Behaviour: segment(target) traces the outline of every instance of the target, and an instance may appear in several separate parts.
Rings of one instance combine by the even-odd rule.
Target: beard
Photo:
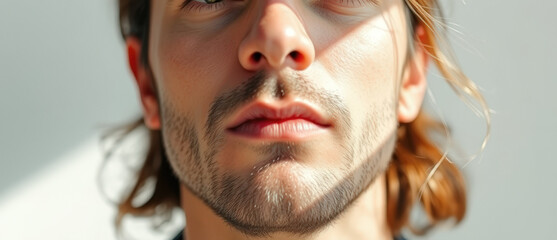
[[[302,235],[315,233],[332,222],[386,169],[394,148],[396,123],[392,98],[372,107],[363,120],[353,121],[349,110],[338,95],[314,87],[300,75],[293,75],[286,78],[273,78],[259,73],[231,91],[219,96],[212,102],[203,131],[198,131],[190,114],[180,112],[172,101],[161,99],[162,132],[167,159],[181,183],[200,199],[231,226],[250,236],[264,236],[276,232],[285,232]],[[236,159],[245,157],[224,154],[222,150],[226,147],[224,121],[241,106],[265,94],[269,94],[278,99],[288,94],[300,96],[318,105],[336,121],[334,142],[323,144],[320,140],[301,142],[278,142],[255,144],[240,147],[249,151],[246,157],[255,159]],[[227,168],[225,162],[251,163],[237,171]],[[335,163],[324,167],[328,163]]]

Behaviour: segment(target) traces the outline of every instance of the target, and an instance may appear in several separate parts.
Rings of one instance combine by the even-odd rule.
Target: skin
[[[182,9],[182,2],[175,0],[152,0],[148,67],[139,61],[141,42],[135,38],[127,38],[130,67],[135,77],[143,108],[146,125],[153,129],[161,129],[168,159],[181,183],[181,199],[187,222],[185,234],[188,239],[392,239],[386,220],[384,171],[392,155],[398,123],[413,121],[419,112],[425,89],[425,71],[428,57],[418,43],[413,43],[417,49],[408,56],[409,35],[402,0],[384,0],[377,4],[370,1],[317,0],[313,1],[284,0],[224,1],[213,5],[192,1]],[[241,115],[241,110],[253,102],[281,108],[292,103],[302,103],[310,106],[323,117],[326,124],[307,134],[275,137],[244,137],[231,131],[230,124]],[[415,32],[417,39],[426,42],[422,28],[418,27]]]

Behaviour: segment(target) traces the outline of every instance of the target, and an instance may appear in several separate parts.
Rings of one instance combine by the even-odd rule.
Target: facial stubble
[[[184,186],[201,199],[218,215],[235,228],[248,235],[262,236],[277,232],[285,232],[301,235],[312,234],[329,224],[341,214],[372,182],[386,168],[394,147],[394,134],[383,134],[385,129],[392,129],[396,126],[394,122],[392,101],[386,101],[379,106],[375,106],[359,128],[360,134],[354,133],[348,109],[339,96],[314,87],[308,82],[296,75],[281,79],[271,78],[260,72],[235,89],[215,99],[211,105],[203,136],[197,131],[192,119],[185,114],[180,114],[175,105],[170,101],[161,100],[162,130],[166,153],[173,170]],[[241,106],[263,94],[282,93],[273,95],[278,98],[288,94],[305,97],[319,106],[337,120],[338,148],[341,152],[343,166],[336,170],[321,169],[312,171],[297,162],[300,158],[311,157],[311,151],[319,151],[310,143],[299,143],[279,142],[258,146],[255,150],[260,154],[261,158],[249,174],[241,175],[228,172],[220,167],[216,157],[223,145],[225,129],[222,125],[223,120]],[[288,165],[290,180],[274,176],[277,170]]]

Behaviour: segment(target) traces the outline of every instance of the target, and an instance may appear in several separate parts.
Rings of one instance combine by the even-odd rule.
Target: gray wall
[[[134,89],[124,61],[124,49],[115,26],[116,15],[113,0],[81,1],[71,0],[41,1],[0,0],[0,111],[1,115],[0,134],[0,193],[14,184],[46,166],[108,123],[117,123],[138,113]]]
[[[494,110],[491,139],[481,157],[466,165],[465,169],[470,185],[470,207],[466,220],[457,229],[437,231],[427,239],[549,239],[557,233],[557,189],[556,158],[552,152],[557,119],[557,98],[554,93],[557,88],[556,57],[557,28],[554,14],[557,2],[551,0],[525,1],[485,0],[445,1],[447,18],[463,34],[451,34],[458,57],[464,69],[481,87],[490,106]],[[114,3],[110,0],[84,1],[71,0],[41,1],[1,0],[0,6],[0,204],[21,182],[53,164],[69,151],[94,136],[107,124],[121,123],[139,113],[135,91],[125,63],[124,50],[116,27]],[[467,157],[479,150],[485,127],[484,122],[468,110],[449,90],[436,73],[431,72],[430,89],[437,102],[427,104],[433,109],[438,108],[453,130],[455,139]]]
[[[553,152],[557,130],[557,97],[555,93],[557,86],[557,46],[557,31],[555,13],[557,2],[548,0],[526,1],[491,0],[487,1],[473,0],[464,5],[456,2],[448,18],[458,24],[465,34],[461,36],[469,45],[454,44],[463,67],[482,88],[490,107],[494,110],[491,139],[482,157],[465,167],[470,183],[470,211],[466,220],[458,229],[448,232],[444,231],[433,239],[554,239],[557,232],[557,186],[557,176],[554,171],[557,166],[557,158]],[[477,129],[483,129],[482,122],[467,111],[453,97],[442,91],[443,87],[433,82],[431,87],[437,96],[437,101],[447,120],[454,129],[455,137],[468,152],[472,153],[480,147],[481,133],[477,134]]]

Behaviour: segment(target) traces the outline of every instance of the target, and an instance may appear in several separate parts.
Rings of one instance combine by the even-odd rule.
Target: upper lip
[[[260,102],[254,102],[242,108],[234,114],[231,121],[227,126],[228,129],[233,129],[251,120],[267,119],[270,120],[278,120],[276,121],[291,119],[304,119],[318,125],[325,126],[330,126],[329,121],[314,107],[304,102],[294,102],[286,104],[276,105],[270,103]]]

